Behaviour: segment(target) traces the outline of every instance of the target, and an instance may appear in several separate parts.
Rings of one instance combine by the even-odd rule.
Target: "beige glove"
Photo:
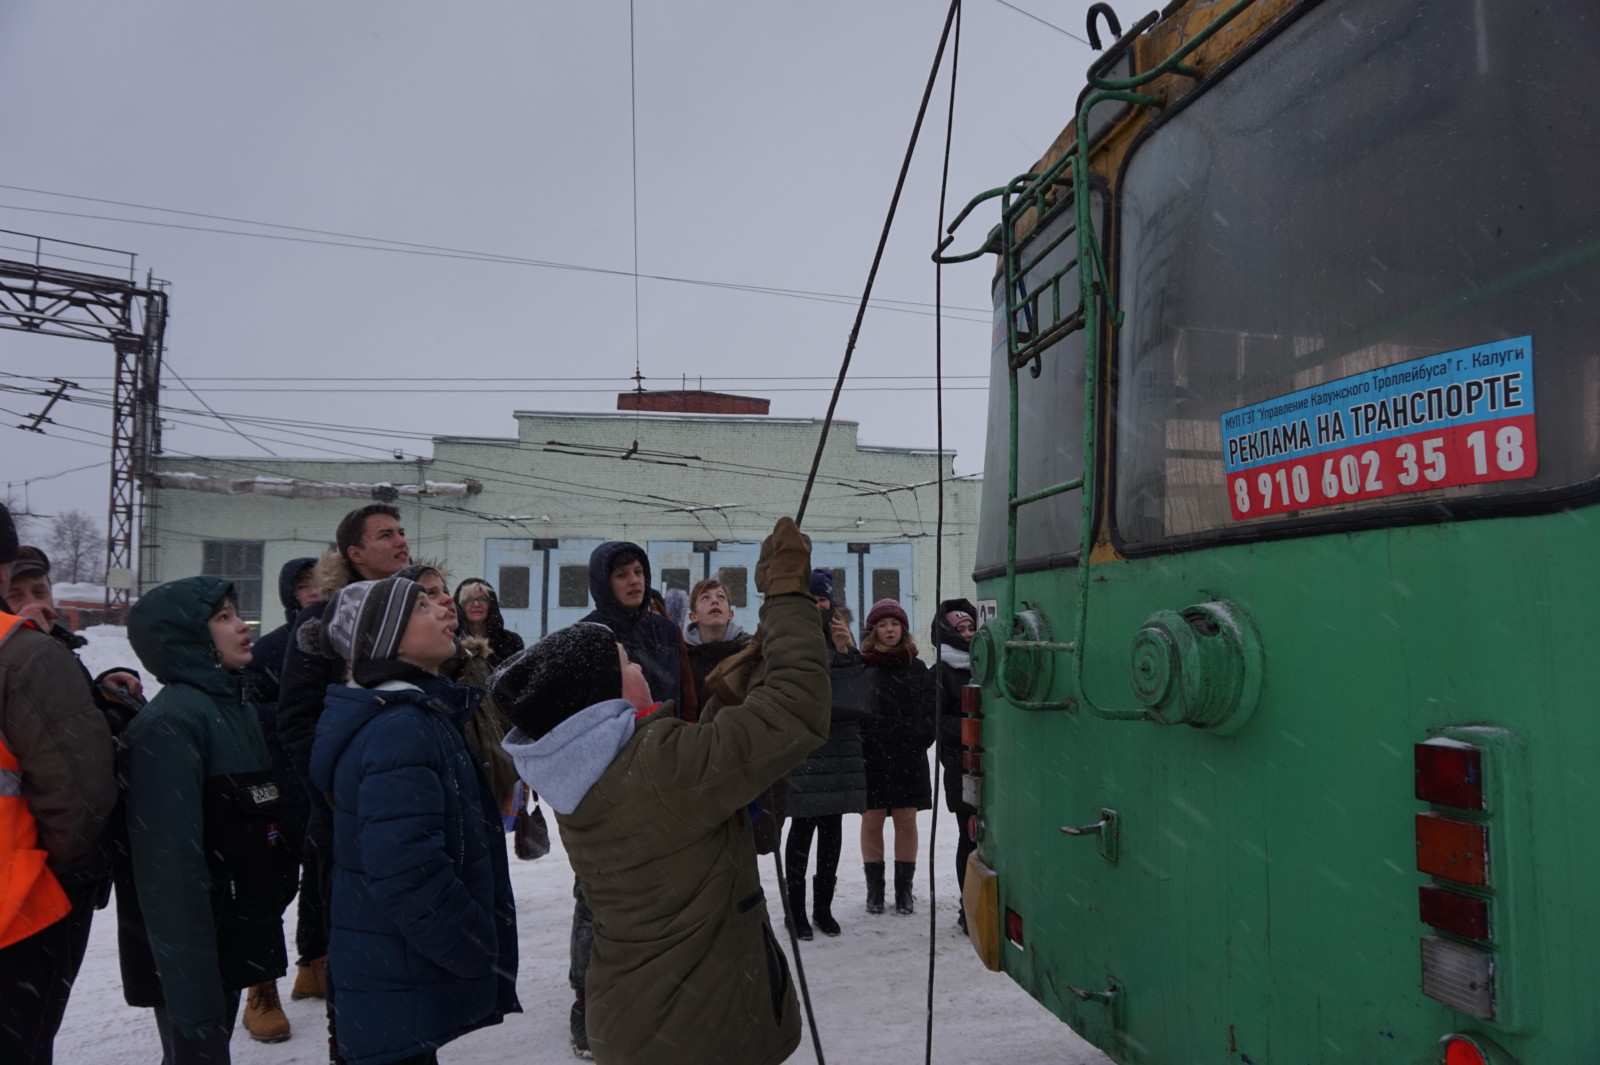
[[[766,671],[765,660],[762,654],[762,635],[758,631],[747,646],[724,660],[711,670],[706,679],[706,686],[723,706],[734,706],[743,704],[751,690],[763,681]],[[701,717],[701,723],[709,722],[710,714],[705,712]]]
[[[773,531],[763,542],[759,559],[755,571],[755,584],[758,591],[767,596],[790,594],[809,594],[811,540],[801,533],[791,517],[783,517],[778,520]]]

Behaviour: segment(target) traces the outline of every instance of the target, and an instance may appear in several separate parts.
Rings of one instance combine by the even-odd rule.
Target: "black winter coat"
[[[740,630],[734,638],[707,643],[689,643],[686,648],[693,681],[696,687],[697,702],[699,706],[706,706],[713,694],[706,685],[706,678],[721,662],[742,650],[749,644],[751,636]]]
[[[830,680],[833,697],[828,738],[824,744],[810,753],[805,761],[788,775],[787,817],[812,818],[863,812],[869,808],[861,723],[867,712],[870,693],[869,683],[858,650],[852,647],[844,654],[829,645]]]
[[[869,810],[908,808],[930,809],[932,805],[931,783],[926,751],[933,741],[933,677],[924,662],[915,658],[904,664],[868,664],[866,670],[871,685],[870,710],[862,725]]]
[[[640,665],[656,701],[682,705],[682,634],[669,619],[649,611],[647,594],[638,609],[626,609],[614,598],[610,581],[611,560],[627,549],[638,554],[642,562],[646,589],[651,583],[650,563],[643,549],[630,542],[608,542],[595,549],[589,561],[589,588],[596,608],[580,621],[608,626],[627,651],[630,659]]]
[[[976,620],[978,615],[975,606],[967,599],[952,599],[941,602],[932,627],[933,644],[940,652],[940,663],[933,670],[943,693],[942,702],[938,707],[938,752],[941,768],[941,782],[948,810],[959,813],[970,809],[962,799],[961,734],[961,690],[971,682],[971,669],[951,665],[945,649],[950,648],[962,655],[970,653],[970,641],[961,637],[945,620],[945,615],[952,611],[966,612]]]
[[[299,613],[290,629],[281,677],[277,715],[277,734],[294,778],[308,805],[304,850],[310,852],[325,852],[332,844],[331,810],[324,795],[310,783],[310,757],[328,686],[344,683],[347,667],[343,661],[307,652],[299,647],[296,636],[300,628],[313,618],[320,618],[328,605],[325,601],[311,604]]]
[[[295,585],[303,571],[315,565],[316,557],[301,557],[281,566],[278,583],[279,600],[285,611],[286,623],[254,641],[251,663],[242,672],[248,686],[250,700],[256,709],[270,758],[273,775],[280,789],[281,828],[297,849],[303,845],[310,808],[306,790],[295,775],[279,735],[278,714],[280,687],[284,662],[296,619],[300,611],[295,595]]]

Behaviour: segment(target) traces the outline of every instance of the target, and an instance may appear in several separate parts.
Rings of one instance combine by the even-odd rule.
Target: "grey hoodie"
[[[513,728],[501,744],[511,756],[521,779],[559,814],[571,814],[634,734],[638,712],[632,704],[620,698],[593,704],[569,718],[537,741],[533,741],[519,728]]]
[[[738,639],[746,634],[736,621],[730,620],[724,634],[718,642],[728,642]],[[685,642],[691,646],[698,646],[702,644],[702,639],[698,623],[691,622],[686,629]]]

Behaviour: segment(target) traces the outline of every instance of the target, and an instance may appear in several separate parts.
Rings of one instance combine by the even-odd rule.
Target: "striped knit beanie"
[[[423,593],[420,584],[394,575],[383,580],[355,582],[339,590],[328,604],[321,617],[307,622],[297,636],[303,649],[342,659],[353,667],[360,663],[394,658],[417,602]]]

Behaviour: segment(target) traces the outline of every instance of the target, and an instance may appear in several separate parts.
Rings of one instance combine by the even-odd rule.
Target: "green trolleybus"
[[[1117,1061],[1173,1065],[1359,1063],[1578,1065],[1600,1061],[1600,516],[1600,108],[1588,67],[1600,57],[1600,3],[1589,0],[1180,0],[1134,25],[1092,65],[1072,123],[1031,171],[973,201],[999,200],[1002,221],[974,251],[954,221],[941,261],[997,257],[989,435],[977,578],[989,619],[975,638],[963,727],[966,796],[978,808],[963,900],[978,953]]]

